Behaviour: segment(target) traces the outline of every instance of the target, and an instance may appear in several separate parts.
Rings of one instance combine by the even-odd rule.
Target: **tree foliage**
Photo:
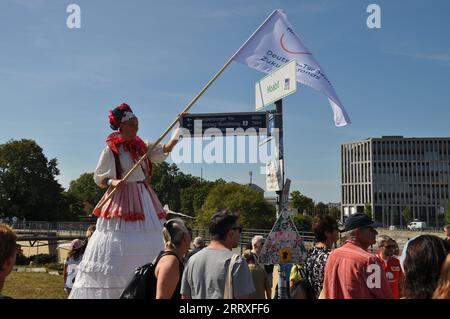
[[[72,201],[71,210],[77,214],[90,215],[94,207],[98,203],[106,190],[101,188],[94,182],[93,173],[85,173],[75,180],[71,181],[66,196],[73,199]]]
[[[313,199],[301,194],[299,191],[294,191],[291,193],[292,201],[292,206],[298,210],[299,214],[303,214],[304,210],[308,214],[313,214],[314,210],[314,203]]]
[[[321,202],[320,202],[316,204],[314,208],[315,213],[318,214],[327,215],[328,213],[328,206],[325,204]]]
[[[328,214],[336,220],[340,220],[341,215],[341,211],[337,208],[335,207],[331,207]]]
[[[411,220],[411,212],[409,208],[407,207],[405,207],[402,211],[402,215],[404,223],[406,224],[410,222]]]
[[[367,202],[364,206],[364,213],[371,218],[372,218],[372,208],[370,204],[368,203]]]
[[[216,185],[224,182],[223,180],[211,181],[206,181],[198,177],[182,173],[176,165],[164,162],[157,165],[153,165],[151,180],[151,184],[157,195],[163,205],[168,204],[171,210],[180,212],[194,216],[199,211],[206,199],[210,190]]]
[[[42,149],[35,141],[26,139],[20,140],[11,140],[8,142],[0,145],[0,211],[5,215],[14,215],[20,218],[25,218],[29,220],[41,220],[52,221],[73,218],[69,209],[70,199],[63,196],[63,189],[55,178],[59,173],[56,158],[48,160],[44,154]]]
[[[309,232],[312,231],[312,222],[313,218],[311,216],[305,215],[298,213],[300,214],[296,214],[292,215],[292,218],[296,226],[298,231],[305,231]]]
[[[239,222],[244,228],[263,229],[271,229],[275,220],[275,208],[265,201],[262,193],[252,190],[246,186],[233,183],[218,183],[209,193],[197,217],[196,224],[200,227],[207,227],[213,214],[222,209],[227,209],[239,215]]]

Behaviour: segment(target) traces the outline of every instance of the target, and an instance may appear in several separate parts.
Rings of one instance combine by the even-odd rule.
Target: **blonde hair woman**
[[[180,299],[181,280],[184,268],[183,267],[183,258],[190,248],[191,235],[184,221],[176,218],[168,221],[164,224],[163,233],[165,245],[164,256],[160,258],[155,269],[155,276],[157,280],[156,293],[156,299]]]

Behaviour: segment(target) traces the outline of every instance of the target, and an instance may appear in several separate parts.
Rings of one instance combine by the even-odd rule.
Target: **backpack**
[[[159,261],[163,256],[172,255],[176,256],[182,268],[182,264],[178,258],[175,253],[168,251],[162,251],[152,262],[138,267],[135,270],[133,275],[128,282],[119,298],[122,299],[156,299],[156,292],[157,280],[155,274],[155,270],[157,265]]]
[[[298,282],[302,279],[306,277],[305,267],[303,263],[299,264],[295,264],[292,266],[289,279],[290,279],[290,282],[294,281],[294,284]]]
[[[290,288],[289,293],[290,299],[316,299],[312,288],[308,279],[307,278],[303,278],[298,281],[294,283],[294,285]]]

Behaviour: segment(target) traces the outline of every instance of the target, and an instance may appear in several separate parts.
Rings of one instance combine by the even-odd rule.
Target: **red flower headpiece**
[[[110,127],[114,130],[118,130],[120,126],[121,123],[125,120],[127,120],[133,117],[135,117],[132,110],[128,104],[124,103],[122,103],[122,104],[118,106],[113,110],[109,110],[109,114],[108,118],[109,118]]]

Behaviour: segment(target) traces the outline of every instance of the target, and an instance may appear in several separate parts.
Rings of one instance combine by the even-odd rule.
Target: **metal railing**
[[[34,221],[28,221],[24,222],[18,222],[15,224],[10,223],[19,234],[34,233],[34,234],[71,235],[79,235],[80,237],[84,236],[87,229],[92,223],[86,222],[56,222]],[[240,247],[244,247],[246,245],[251,243],[251,239],[257,235],[261,235],[266,239],[271,230],[267,229],[243,229],[239,243]],[[192,229],[192,238],[200,236],[208,243],[211,239],[207,228],[196,228]],[[306,242],[314,242],[314,236],[312,232],[299,232],[302,239]]]
[[[41,237],[63,237],[84,238],[86,233],[87,228],[91,225],[91,223],[81,222],[56,222],[34,221],[28,221],[24,222],[23,221],[14,223],[11,222],[9,223],[14,229],[18,235],[18,239],[29,238],[33,238],[37,239]]]
[[[259,235],[264,236],[262,237],[267,238],[271,230],[265,229],[243,229],[240,238],[239,246],[242,252],[246,245],[251,245],[251,240],[254,236]],[[204,228],[196,228],[192,230],[192,235],[193,239],[198,236],[202,237],[206,241],[204,242],[208,242],[211,240],[208,229]],[[310,232],[306,232],[300,231],[299,234],[302,239],[306,242],[313,244],[315,241],[314,233]]]
[[[410,229],[406,226],[404,225],[402,226],[393,226],[395,227],[389,226],[385,226],[378,229],[381,229],[386,230],[405,231],[414,231],[421,232],[419,231],[426,232],[433,232],[431,233],[443,232],[443,226],[427,226],[420,230]]]
[[[9,222],[8,224],[16,230],[26,230],[30,231],[34,230],[39,231],[81,231],[81,230],[85,231],[93,223],[85,222],[57,222],[35,221],[27,221],[25,222],[21,221],[15,223]]]

